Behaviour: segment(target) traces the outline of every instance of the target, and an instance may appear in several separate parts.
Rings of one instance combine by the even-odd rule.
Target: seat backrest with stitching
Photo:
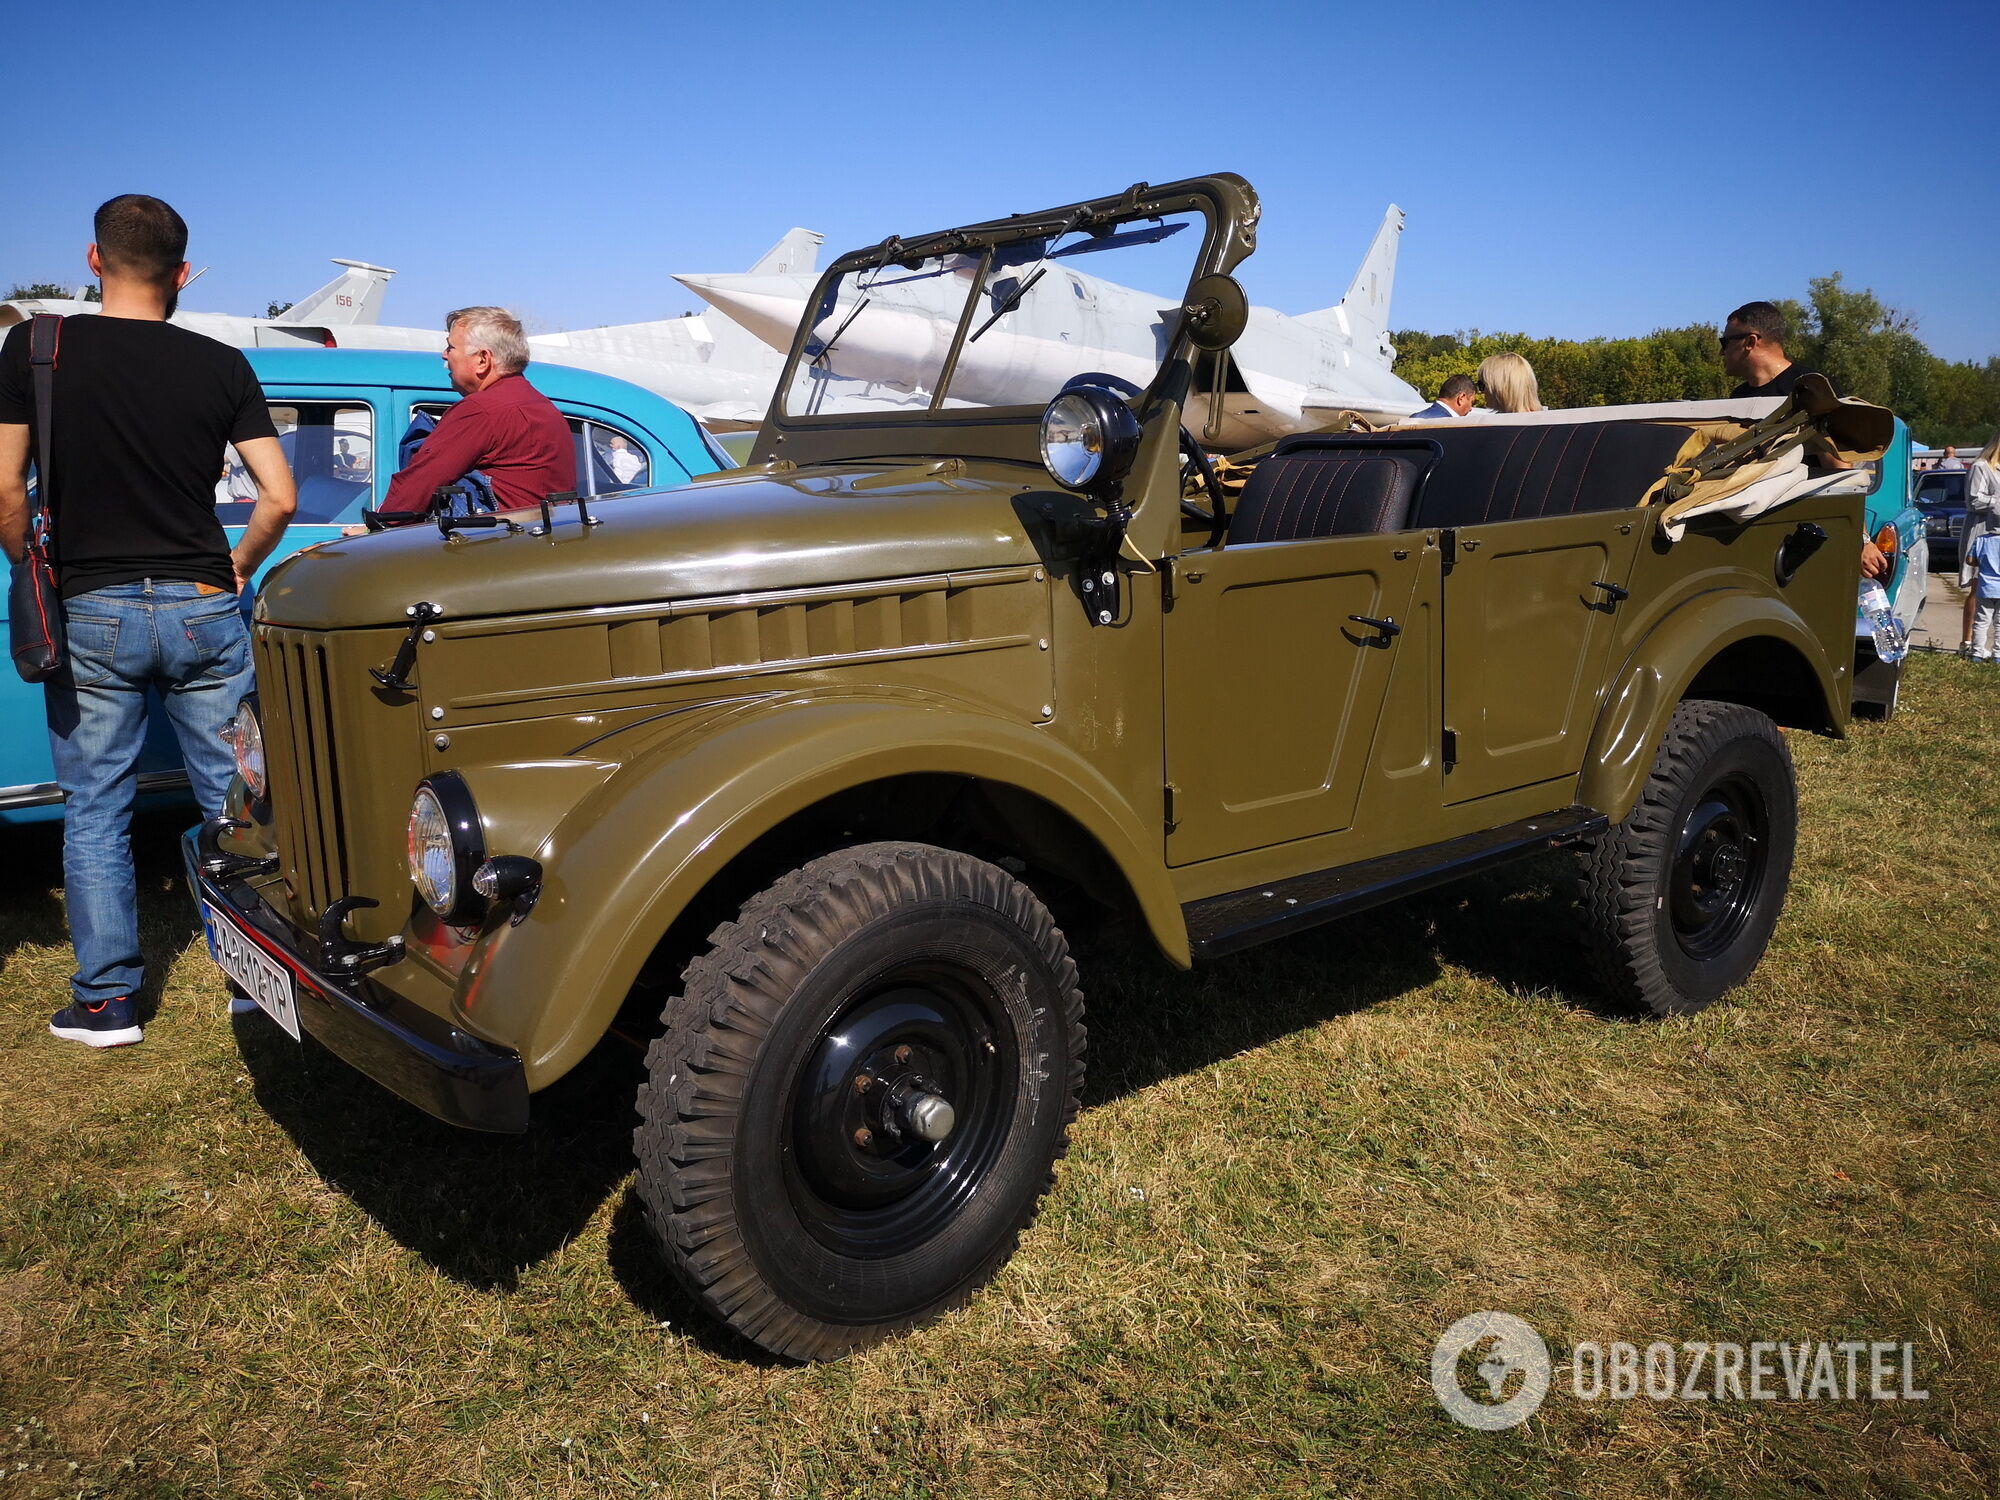
[[[1428,434],[1438,439],[1443,452],[1425,487],[1410,524],[1414,527],[1448,527],[1634,507],[1675,458],[1692,430],[1692,424],[1625,421],[1457,428]]]
[[[1406,451],[1315,447],[1270,456],[1258,463],[1236,504],[1230,526],[1230,540],[1238,545],[1403,530],[1411,526],[1410,506],[1431,455]]]

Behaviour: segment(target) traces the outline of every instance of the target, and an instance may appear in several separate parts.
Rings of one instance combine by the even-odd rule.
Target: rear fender
[[[1771,668],[1760,690],[1745,691],[1720,686],[1696,691],[1693,696],[1716,696],[1757,707],[1787,727],[1837,734],[1844,723],[1849,688],[1840,670],[1798,616],[1772,597],[1722,588],[1690,597],[1662,616],[1615,674],[1584,763],[1577,800],[1619,822],[1629,813],[1639,797],[1675,705],[1695,687],[1712,664],[1757,653]]]
[[[603,1035],[657,943],[691,900],[759,836],[837,793],[893,776],[923,773],[961,775],[1016,788],[1056,806],[1084,830],[1119,870],[1167,957],[1184,966],[1189,962],[1185,925],[1159,851],[1109,783],[1077,755],[1032,728],[930,703],[793,698],[721,717],[651,744],[577,801],[533,852],[546,871],[542,891],[530,915],[517,925],[493,923],[464,971],[454,1005],[469,1030],[521,1052],[532,1088],[542,1087],[576,1064]]]

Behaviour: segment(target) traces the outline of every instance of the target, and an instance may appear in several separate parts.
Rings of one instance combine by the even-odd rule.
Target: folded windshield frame
[[[988,295],[997,257],[1005,265],[1008,248],[1043,240],[1040,258],[1020,271],[1022,280],[1047,272],[1071,235],[1106,237],[1127,233],[1144,240],[1145,227],[1180,215],[1199,216],[1202,243],[1170,305],[1184,304],[1187,285],[1204,275],[1231,270],[1254,249],[1258,209],[1255,191],[1238,176],[1223,174],[1154,187],[1141,183],[1121,195],[917,237],[895,237],[835,259],[817,283],[809,315],[801,320],[765,426],[768,432],[910,425],[988,425],[1038,419],[1044,403],[1009,406],[949,404],[953,380],[969,345],[993,325],[1004,327],[1011,309],[996,309]],[[844,323],[835,323],[831,337],[823,337],[827,317],[838,308],[844,278],[870,273],[894,275],[899,270],[908,276],[950,274],[966,277],[966,293],[940,356],[928,392],[912,385],[910,405],[860,410],[816,411],[798,397],[812,388],[815,360],[824,372],[829,351],[838,349]],[[1187,321],[1179,316],[1164,339],[1150,377],[1134,404],[1145,411],[1162,381],[1187,351]],[[862,315],[862,302],[849,303],[845,323]],[[1017,301],[1030,289],[1022,284],[1013,294]],[[1163,239],[1174,230],[1162,227],[1153,234]]]

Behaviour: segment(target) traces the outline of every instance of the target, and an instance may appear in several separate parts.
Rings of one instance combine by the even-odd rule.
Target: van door
[[[1350,827],[1399,639],[1393,617],[1407,613],[1423,551],[1421,534],[1395,533],[1304,539],[1228,547],[1175,558],[1171,606],[1164,618],[1166,765],[1171,807],[1167,863],[1181,865]]]
[[[1447,762],[1446,805],[1578,772],[1602,695],[1607,657],[1635,556],[1639,527],[1631,511],[1612,511],[1474,525],[1445,532],[1443,703]]]

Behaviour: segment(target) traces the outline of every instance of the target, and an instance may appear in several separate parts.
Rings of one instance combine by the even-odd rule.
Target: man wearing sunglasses
[[[1784,347],[1788,331],[1782,311],[1767,301],[1748,302],[1729,314],[1718,340],[1724,371],[1740,381],[1731,393],[1731,399],[1755,397],[1789,397],[1801,376],[1816,372],[1789,360]],[[1865,578],[1887,579],[1894,565],[1889,557],[1872,539],[1863,539],[1859,569]]]
[[[1788,332],[1782,311],[1767,301],[1757,301],[1743,305],[1729,315],[1719,339],[1721,358],[1725,371],[1740,382],[1731,393],[1731,399],[1768,396],[1789,397],[1800,376],[1814,372],[1791,361],[1784,350]]]

